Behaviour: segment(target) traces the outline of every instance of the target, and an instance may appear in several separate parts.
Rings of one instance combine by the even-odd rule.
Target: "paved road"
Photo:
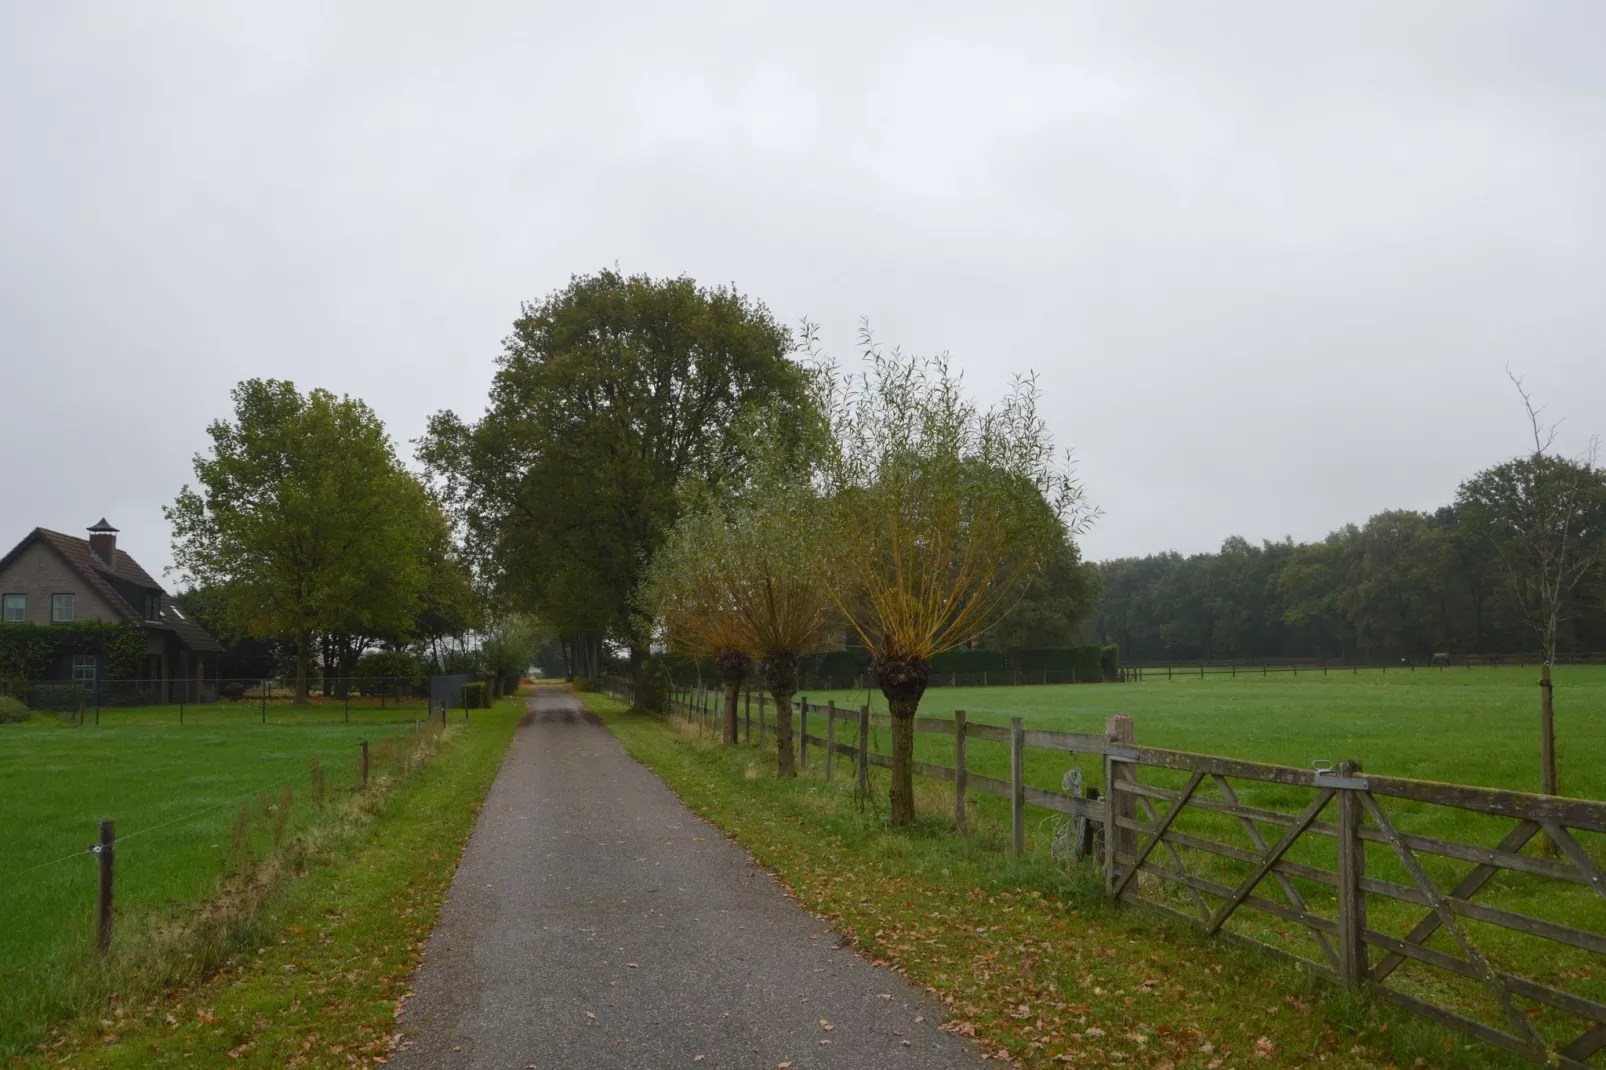
[[[936,1009],[895,975],[839,948],[828,926],[801,910],[714,827],[690,814],[659,779],[639,764],[567,694],[542,691],[531,701],[532,721],[520,729],[486,803],[430,942],[401,1021],[412,1042],[392,1060],[395,1067],[573,1070],[685,1067],[760,1068],[976,1068],[981,1062],[954,1037],[936,1030]]]

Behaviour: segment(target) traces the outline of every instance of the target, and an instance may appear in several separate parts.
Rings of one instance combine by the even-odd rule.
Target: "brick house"
[[[216,698],[218,642],[205,629],[184,614],[161,587],[135,560],[116,547],[117,530],[104,519],[90,529],[87,541],[38,527],[0,559],[0,624],[27,622],[44,625],[96,620],[142,628],[147,636],[141,679],[166,700],[204,701]],[[58,678],[92,686],[105,676],[104,657],[76,654],[57,667]]]

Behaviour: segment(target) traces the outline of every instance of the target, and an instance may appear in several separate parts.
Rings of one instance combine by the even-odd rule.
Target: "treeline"
[[[1381,512],[1362,525],[1346,525],[1318,543],[1266,542],[1257,546],[1238,536],[1227,539],[1219,552],[1186,556],[1174,553],[1105,561],[1096,566],[1103,591],[1083,631],[1118,643],[1127,663],[1274,658],[1427,660],[1436,651],[1457,654],[1535,653],[1541,647],[1534,625],[1541,599],[1522,569],[1525,530],[1503,516],[1522,513],[1521,502],[1533,496],[1523,477],[1534,461],[1519,459],[1478,474],[1460,487],[1456,501],[1429,514],[1405,510]],[[1556,651],[1606,651],[1606,575],[1599,556],[1586,560],[1606,529],[1606,495],[1600,470],[1551,460],[1561,477],[1581,477],[1587,490],[1569,535],[1586,571],[1562,598]]]

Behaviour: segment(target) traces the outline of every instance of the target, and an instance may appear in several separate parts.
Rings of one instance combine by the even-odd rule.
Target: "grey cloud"
[[[475,413],[517,304],[604,264],[736,283],[789,320],[811,316],[845,357],[862,313],[885,339],[918,351],[950,350],[982,396],[996,395],[1013,372],[1037,370],[1057,437],[1077,448],[1086,482],[1108,515],[1086,542],[1093,556],[1213,548],[1225,535],[1314,537],[1383,508],[1441,505],[1461,477],[1522,447],[1522,424],[1503,371],[1509,362],[1566,423],[1568,449],[1606,425],[1605,322],[1606,8],[1587,2],[1442,3],[600,5],[7,5],[0,9],[0,247],[1,543],[38,524],[74,530],[108,514],[135,555],[154,566],[168,557],[160,504],[171,500],[238,378],[266,374],[365,396],[404,441],[440,406]]]

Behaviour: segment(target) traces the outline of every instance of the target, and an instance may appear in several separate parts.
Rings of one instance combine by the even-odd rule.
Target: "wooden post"
[[[361,752],[361,786],[367,787],[369,776],[369,746],[368,741],[364,740],[360,742]]]
[[[826,737],[825,777],[828,783],[833,779],[835,750],[835,723],[837,712],[834,700],[828,700],[826,711],[827,720],[826,729]]]
[[[869,772],[869,705],[861,705],[859,710],[858,729],[858,760],[857,764],[858,790],[861,799],[868,798],[869,788],[868,776]]]
[[[1368,952],[1363,936],[1366,925],[1366,903],[1362,880],[1365,874],[1365,843],[1360,837],[1362,821],[1362,806],[1354,788],[1338,791],[1338,874],[1337,899],[1340,979],[1348,986],[1359,987],[1367,980],[1369,972]],[[1362,770],[1359,762],[1351,760],[1340,763],[1337,774],[1344,777],[1357,777]]]
[[[1021,717],[1013,717],[1010,724],[1011,770],[1011,803],[1012,853],[1017,857],[1023,854],[1025,837],[1025,818],[1024,811],[1025,801],[1023,760],[1024,754],[1024,727]]]
[[[1135,856],[1135,834],[1133,830],[1120,827],[1118,820],[1132,820],[1136,812],[1135,801],[1131,793],[1116,791],[1117,782],[1128,782],[1132,779],[1130,763],[1111,755],[1106,755],[1104,804],[1105,818],[1105,871],[1108,890],[1113,890],[1119,875],[1120,855]],[[1106,738],[1110,743],[1125,746],[1133,745],[1135,737],[1133,720],[1129,715],[1117,714],[1108,718],[1106,724]]]
[[[99,889],[96,944],[98,952],[104,954],[110,947],[113,904],[115,841],[115,822],[103,821],[100,825],[99,843],[97,852],[99,859]]]
[[[799,765],[801,769],[806,771],[808,767],[807,762],[807,723],[808,705],[806,697],[799,699]]]
[[[752,692],[750,687],[744,690],[744,705],[745,739],[746,743],[752,744]]]
[[[965,806],[967,786],[966,751],[966,710],[955,710],[955,735],[954,739],[955,755],[955,817],[956,829],[962,836],[966,831],[966,819]]]

